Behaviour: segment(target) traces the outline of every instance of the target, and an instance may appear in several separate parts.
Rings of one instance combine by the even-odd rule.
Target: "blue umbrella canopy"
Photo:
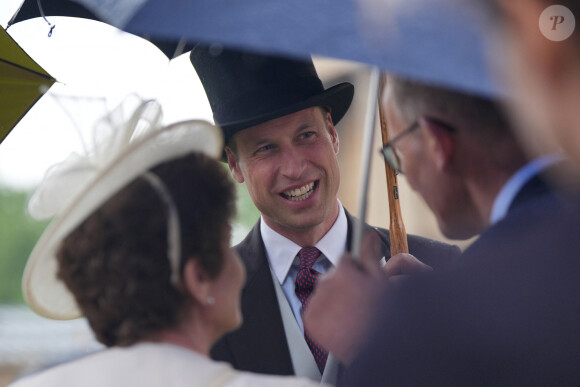
[[[419,80],[482,95],[495,95],[503,93],[491,78],[485,59],[485,37],[490,34],[489,24],[471,2],[464,0],[295,0],[291,1],[273,0],[198,0],[194,1],[172,0],[119,0],[114,2],[98,0],[75,0],[94,12],[99,19],[132,33],[166,41],[215,42],[228,46],[267,53],[304,57],[313,54],[365,63]]]

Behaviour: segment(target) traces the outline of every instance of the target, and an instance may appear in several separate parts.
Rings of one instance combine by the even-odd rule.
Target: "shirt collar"
[[[297,255],[301,248],[300,246],[289,239],[278,233],[268,226],[262,218],[260,220],[260,229],[270,266],[280,283],[283,283]],[[345,211],[339,200],[339,213],[337,219],[333,225],[320,241],[318,241],[315,245],[321,252],[334,266],[337,265],[346,247],[348,225]]]
[[[490,225],[497,223],[505,217],[514,199],[525,184],[535,176],[548,167],[562,160],[563,156],[559,154],[550,154],[535,159],[525,165],[516,172],[504,185],[494,201],[490,217]]]

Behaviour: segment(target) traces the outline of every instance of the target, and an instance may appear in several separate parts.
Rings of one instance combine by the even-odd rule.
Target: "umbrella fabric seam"
[[[55,81],[56,83],[56,79],[55,79],[49,75],[46,75],[17,64],[13,62],[0,58],[0,61],[23,70],[37,75],[43,78],[48,80]]]

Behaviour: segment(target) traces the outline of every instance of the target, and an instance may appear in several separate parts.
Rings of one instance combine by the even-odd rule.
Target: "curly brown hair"
[[[108,346],[128,346],[177,323],[186,298],[170,281],[171,269],[167,254],[167,212],[159,195],[145,179],[138,178],[125,187],[93,213],[63,240],[57,255],[59,266],[58,276],[75,296],[76,301],[99,341]],[[176,205],[179,216],[181,232],[181,256],[180,271],[187,259],[198,259],[210,277],[215,278],[221,271],[223,264],[223,253],[219,245],[225,236],[225,227],[233,218],[235,211],[235,190],[230,175],[221,163],[201,154],[193,153],[161,164],[151,169],[166,185]]]

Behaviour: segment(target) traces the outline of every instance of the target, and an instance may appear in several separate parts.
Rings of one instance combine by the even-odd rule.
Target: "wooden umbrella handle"
[[[406,232],[402,216],[399,199],[398,185],[396,173],[385,160],[386,179],[387,183],[390,218],[391,256],[401,253],[409,253]],[[383,146],[385,146],[389,140],[386,119],[382,105],[381,98],[386,82],[386,75],[383,73],[380,80],[379,95],[378,97],[380,122]]]

